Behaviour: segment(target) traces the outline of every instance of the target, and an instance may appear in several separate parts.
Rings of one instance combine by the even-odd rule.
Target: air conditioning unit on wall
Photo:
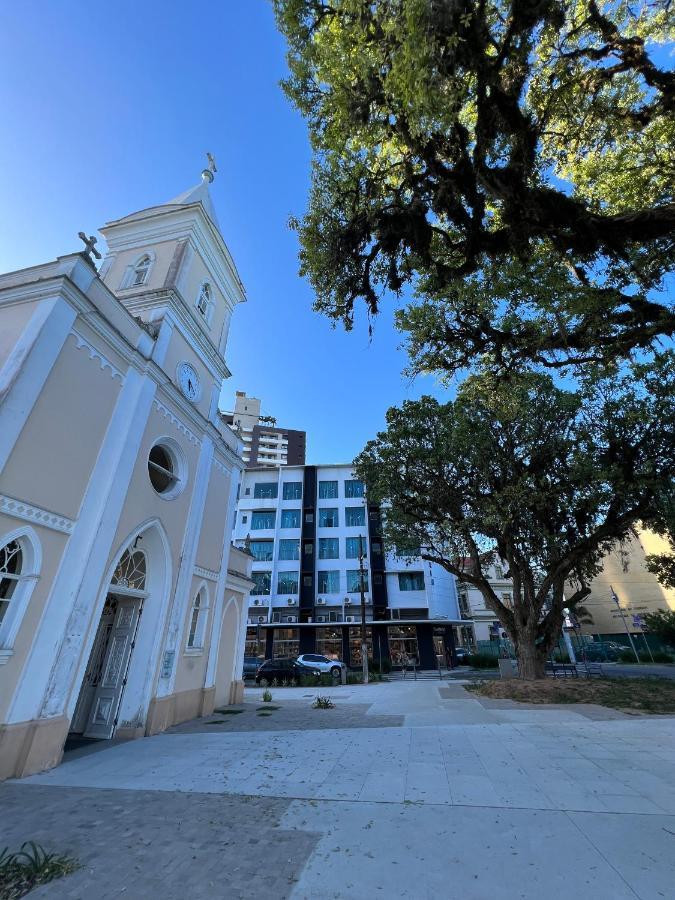
[[[317,605],[326,605],[327,602],[325,598],[318,597],[316,603],[317,601]]]
[[[345,604],[346,606],[350,606],[352,604],[352,600],[349,598],[345,598]]]
[[[324,623],[329,621],[329,617],[325,615],[318,615],[316,618],[317,623]]]
[[[345,618],[345,622],[350,623],[354,623],[358,620],[356,616],[346,616]]]
[[[257,620],[259,624],[264,623],[267,621],[266,617],[264,616],[258,616]]]
[[[297,601],[295,598],[289,598],[288,601],[288,605],[291,606],[296,605]]]
[[[260,599],[257,598],[253,600],[253,604],[254,606],[258,606],[262,604],[261,603]]]
[[[295,616],[285,616],[284,619],[286,623],[296,623],[297,621],[297,617]]]

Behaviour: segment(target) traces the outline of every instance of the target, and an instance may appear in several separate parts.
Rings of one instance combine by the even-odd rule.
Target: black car
[[[243,671],[242,675],[243,679],[250,678],[254,678],[263,660],[257,657],[244,656]]]
[[[466,665],[468,657],[472,655],[470,650],[462,647],[457,647],[459,648],[455,648],[455,655],[458,665]]]
[[[320,670],[299,664],[295,659],[283,659],[267,660],[260,665],[256,673],[255,678],[256,684],[266,686],[275,680],[281,684],[285,681],[296,683],[303,677],[312,676],[320,676]]]

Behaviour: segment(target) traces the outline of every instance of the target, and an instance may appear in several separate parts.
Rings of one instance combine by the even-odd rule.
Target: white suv
[[[296,660],[300,664],[325,673],[329,673],[335,678],[339,678],[343,669],[347,668],[345,664],[340,660],[332,659],[322,655],[312,653],[300,655]]]

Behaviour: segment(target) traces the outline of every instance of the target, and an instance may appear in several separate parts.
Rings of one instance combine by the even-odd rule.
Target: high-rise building
[[[360,661],[361,585],[365,593],[368,649],[375,662],[389,660],[394,666],[405,658],[426,669],[436,668],[439,656],[444,666],[452,653],[460,629],[471,625],[460,618],[455,580],[447,571],[418,557],[401,558],[384,552],[379,505],[368,505],[363,483],[356,479],[349,464],[317,466],[288,466],[271,471],[264,466],[243,471],[234,529],[234,544],[249,549],[254,558],[251,576],[254,582],[249,601],[247,655],[271,658],[290,657],[315,652],[336,656],[355,667]]]
[[[235,395],[235,409],[231,412],[225,412],[221,414],[224,420],[240,437],[243,442],[243,458],[247,468],[267,466],[272,467],[291,465],[304,465],[306,450],[306,432],[277,426],[275,417],[260,415],[261,400],[247,396],[245,392],[237,391]]]

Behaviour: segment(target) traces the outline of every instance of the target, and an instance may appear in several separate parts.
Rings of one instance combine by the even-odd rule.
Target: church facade
[[[22,776],[58,764],[68,735],[89,738],[140,737],[242,698],[241,678],[250,577],[250,555],[231,546],[230,537],[242,461],[240,441],[218,416],[218,401],[223,380],[229,376],[224,357],[231,315],[246,294],[221,233],[208,189],[216,167],[210,164],[198,186],[164,204],[115,220],[101,229],[109,248],[98,272],[91,256],[93,247],[35,267],[0,276],[0,777]]]

